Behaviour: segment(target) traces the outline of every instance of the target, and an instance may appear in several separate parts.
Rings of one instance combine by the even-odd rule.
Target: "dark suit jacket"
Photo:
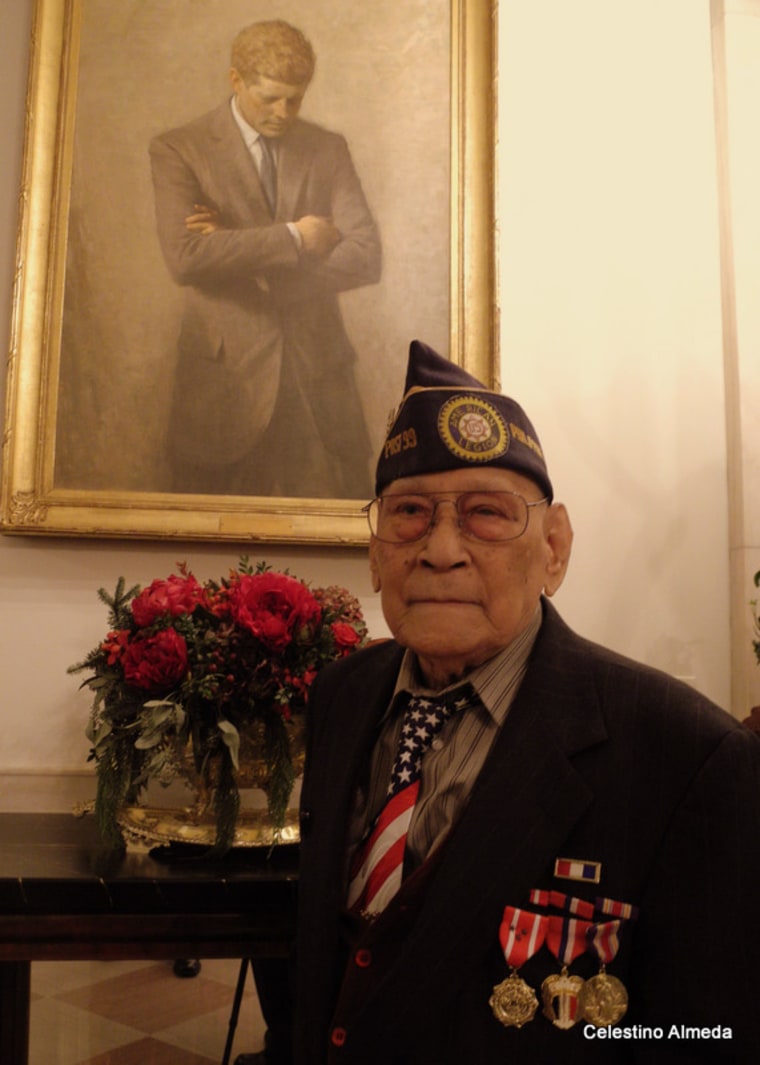
[[[547,602],[545,616],[524,681],[461,818],[438,857],[422,893],[405,912],[382,917],[366,936],[371,964],[355,965],[340,944],[347,812],[376,735],[377,723],[390,698],[402,652],[393,642],[371,647],[322,671],[315,686],[308,762],[304,783],[298,955],[296,1057],[297,1065],[316,1065],[327,1060],[331,1025],[346,1029],[343,1047],[329,1051],[329,1059],[359,1065],[447,1065],[689,1061],[760,1061],[753,972],[760,947],[760,741],[690,687],[583,640],[570,631]],[[554,888],[592,901],[598,894],[638,906],[640,918],[622,929],[620,954],[608,969],[626,984],[631,1005],[618,1026],[634,1029],[627,1039],[587,1038],[583,1024],[562,1032],[540,1014],[522,1029],[504,1028],[492,1015],[487,999],[508,970],[497,940],[504,905],[528,907],[531,888]],[[599,861],[602,868],[599,886],[554,879],[554,861],[559,857]],[[560,966],[545,947],[520,972],[533,989]],[[673,1024],[730,1028],[734,1038],[683,1040],[672,1033]],[[597,971],[597,963],[585,955],[570,968],[585,978]],[[635,1025],[664,1028],[662,1040],[646,1041]]]
[[[254,164],[232,116],[229,101],[213,111],[184,126],[155,137],[150,146],[159,241],[172,278],[186,288],[186,303],[180,334],[173,431],[173,447],[182,458],[210,466],[234,462],[252,451],[264,438],[278,395],[284,361],[310,405],[323,405],[313,413],[323,443],[350,464],[359,453],[366,461],[369,447],[358,398],[352,391],[354,352],[342,322],[337,293],[379,280],[381,261],[379,237],[343,137],[299,119],[278,144],[276,214],[272,217]],[[286,224],[309,214],[331,217],[343,238],[326,260],[318,261],[300,255]],[[199,203],[218,210],[223,230],[204,235],[187,231],[184,220]],[[308,412],[290,411],[291,419],[310,417]],[[340,412],[335,412],[336,393],[340,395]]]

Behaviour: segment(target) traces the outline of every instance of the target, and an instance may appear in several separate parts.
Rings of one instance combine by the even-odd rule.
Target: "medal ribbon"
[[[596,956],[602,966],[605,966],[615,958],[619,947],[619,931],[622,920],[617,919],[609,922],[593,924],[587,929],[587,938],[590,951]]]
[[[596,897],[596,910],[598,914],[629,920],[636,920],[638,916],[638,908],[630,904],[607,898]]]
[[[531,904],[547,908],[551,907],[590,920],[596,915],[601,915],[628,920],[635,920],[638,916],[638,908],[630,904],[607,898],[597,897],[594,903],[557,891],[532,889],[529,896]]]
[[[534,889],[530,893],[530,902],[535,905],[555,908],[588,919],[592,919],[595,913],[594,906],[591,902],[556,891],[550,891]]]
[[[499,932],[499,939],[508,965],[515,970],[519,968],[541,948],[546,937],[549,921],[548,916],[534,913],[508,905],[504,910]]]
[[[552,916],[547,919],[549,923],[546,935],[546,944],[562,966],[569,966],[573,961],[587,950],[588,943],[587,936],[592,926],[591,922],[574,918]]]
[[[532,889],[529,896],[529,900],[532,905],[537,905],[546,908],[550,905],[550,892],[546,890]]]

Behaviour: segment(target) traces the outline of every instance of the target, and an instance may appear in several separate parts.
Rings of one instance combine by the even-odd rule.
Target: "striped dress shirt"
[[[541,624],[540,607],[530,624],[508,647],[467,675],[465,679],[477,692],[480,702],[465,713],[453,715],[424,757],[420,791],[408,831],[405,864],[405,875],[414,870],[445,839],[464,808],[476,779],[507,714],[527,668],[527,662]],[[404,693],[441,695],[426,688],[421,682],[415,654],[407,649],[402,661],[392,699],[380,725],[380,733],[371,758],[368,781],[358,788],[349,833],[348,862],[371,828],[386,800],[403,717]],[[444,690],[449,691],[463,685],[461,679]]]

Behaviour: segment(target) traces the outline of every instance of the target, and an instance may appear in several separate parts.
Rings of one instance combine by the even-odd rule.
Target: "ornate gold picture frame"
[[[165,130],[182,126],[229,98],[229,43],[240,28],[259,19],[282,18],[305,31],[317,54],[317,69],[302,106],[302,118],[343,136],[381,236],[383,268],[377,281],[340,294],[340,311],[356,357],[358,387],[375,450],[379,445],[389,410],[400,398],[408,344],[422,339],[487,382],[497,383],[498,337],[495,284],[495,0],[394,0],[382,5],[357,5],[348,0],[284,0],[275,13],[269,0],[211,0],[206,4],[159,0],[37,0],[32,35],[0,501],[0,529],[3,533],[360,545],[367,541],[362,498],[207,493],[177,489],[164,477],[162,451],[180,327],[180,287],[167,271],[156,234],[148,145]],[[342,407],[345,383],[337,373],[334,383],[335,420],[353,413]]]

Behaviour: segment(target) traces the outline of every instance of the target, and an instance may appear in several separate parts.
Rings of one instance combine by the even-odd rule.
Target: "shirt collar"
[[[239,129],[246,145],[249,151],[256,145],[257,145],[261,135],[249,124],[243,116],[239,108],[236,96],[233,95],[230,101],[232,114],[235,122]]]

